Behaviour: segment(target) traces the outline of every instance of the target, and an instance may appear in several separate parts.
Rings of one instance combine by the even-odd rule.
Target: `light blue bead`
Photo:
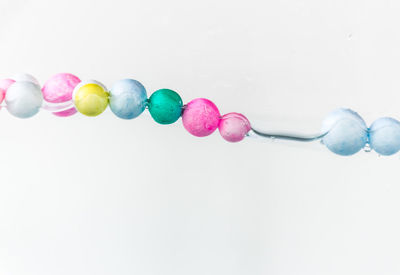
[[[329,150],[339,155],[348,156],[356,153],[362,149],[366,144],[368,140],[368,129],[363,119],[355,112],[349,109],[340,108],[335,110],[328,115],[323,122],[322,133],[326,133],[322,140],[323,144],[325,144]]]
[[[385,118],[380,118],[373,122],[370,128],[369,135],[369,140],[371,148],[379,154],[384,155],[392,155],[396,153],[400,150],[400,122],[392,118],[384,117]]]
[[[143,112],[146,107],[147,99],[147,94],[145,89],[143,85],[139,82],[135,80],[131,79],[125,79],[115,82],[110,91],[110,107],[113,113],[117,116],[124,119],[132,119],[138,116]]]

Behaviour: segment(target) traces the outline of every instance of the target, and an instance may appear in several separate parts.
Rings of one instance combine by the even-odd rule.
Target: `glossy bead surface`
[[[0,82],[0,103],[2,103],[5,97],[5,95],[8,89],[15,81],[12,79],[1,79]]]
[[[92,80],[82,82],[76,86],[73,92],[73,96],[72,96],[75,107],[79,112],[87,116],[96,116],[101,114],[107,108],[109,95],[104,85],[97,81]]]
[[[369,140],[371,148],[379,154],[389,156],[387,155],[392,155],[396,153],[400,150],[400,122],[392,118],[384,117],[385,118],[380,118],[373,122],[369,130]]]
[[[72,95],[74,88],[82,81],[74,75],[67,73],[60,73],[53,76],[49,79],[47,81],[44,85],[42,89],[44,100],[53,103],[62,103],[67,102],[72,100]],[[70,116],[76,113],[76,108],[72,107],[66,110],[58,112],[53,112],[56,116],[65,117]]]
[[[19,81],[21,82],[16,82],[9,87],[6,94],[5,101],[6,102],[8,111],[13,115],[20,118],[29,118],[38,113],[43,102],[43,98],[41,90],[39,86],[32,82],[24,81]]]
[[[362,149],[366,145],[368,138],[368,134],[367,127],[363,119],[355,112],[349,109],[340,108],[335,110],[328,115],[323,122],[323,125],[321,131],[325,135],[322,140],[329,150],[339,155],[348,156],[356,153]]]
[[[131,79],[124,79],[116,82],[112,87],[110,91],[110,107],[113,113],[117,116],[123,119],[132,119],[138,116],[145,110],[147,103],[147,94],[145,89],[143,85],[139,82],[135,80]]]
[[[161,124],[170,124],[176,122],[179,118],[181,116],[183,103],[181,97],[175,91],[168,89],[160,89],[155,92],[150,96],[148,104],[149,111],[151,115],[155,121]]]
[[[251,130],[251,126],[249,121],[244,115],[237,113],[230,113],[223,115],[219,123],[219,131],[222,137],[229,142],[238,142],[244,139],[247,133]]]
[[[182,117],[182,121],[185,128],[188,132],[195,136],[200,137],[204,137],[209,135],[213,133],[218,127],[220,119],[220,114],[218,109],[214,103],[207,99],[202,98],[198,98],[191,101],[186,105]]]

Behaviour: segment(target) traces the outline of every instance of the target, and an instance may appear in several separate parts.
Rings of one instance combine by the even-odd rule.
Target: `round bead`
[[[392,118],[384,117],[385,118],[380,118],[373,122],[370,128],[369,133],[369,141],[371,148],[379,154],[384,155],[392,155],[396,153],[400,150],[400,122]]]
[[[16,82],[9,87],[6,94],[5,101],[6,102],[8,111],[13,115],[20,118],[29,118],[38,113],[43,102],[43,98],[41,90],[39,86],[32,82],[24,81],[19,81],[21,82]]]
[[[202,98],[198,98],[191,101],[186,105],[183,113],[182,118],[183,124],[186,130],[193,135],[199,137],[204,137],[209,135],[213,133],[218,127],[220,119],[220,114],[218,109],[214,103],[207,99]]]
[[[175,91],[168,89],[160,89],[155,92],[150,96],[148,104],[149,111],[154,120],[158,123],[163,124],[170,124],[176,122],[179,118],[181,116],[183,103],[181,97]]]
[[[8,89],[15,81],[11,79],[1,79],[0,82],[0,103],[2,103],[5,97],[5,95]]]
[[[116,82],[112,87],[110,91],[110,107],[113,113],[117,116],[123,119],[132,119],[138,116],[145,110],[147,103],[147,94],[145,89],[143,85],[139,82],[135,80],[131,79],[124,79]]]
[[[367,127],[363,119],[355,112],[349,109],[340,108],[335,110],[328,115],[323,122],[322,131],[325,135],[322,140],[323,144],[325,144],[329,150],[339,155],[348,156],[356,153],[366,145],[368,138],[368,134]]]
[[[222,137],[229,142],[238,142],[244,139],[247,133],[251,130],[251,126],[249,121],[244,115],[237,113],[230,113],[223,115],[219,123],[219,131]]]
[[[92,80],[82,82],[76,86],[73,92],[72,98],[76,109],[81,113],[87,116],[95,116],[99,115],[107,108],[109,95],[104,85],[97,81]]]
[[[47,81],[42,88],[43,96],[45,100],[51,103],[62,103],[67,102],[72,100],[72,95],[74,88],[82,81],[77,77],[68,73],[60,73],[53,76],[49,79]],[[66,110],[58,112],[54,112],[52,113],[58,116],[65,117],[70,116],[76,113],[76,109],[73,107]]]

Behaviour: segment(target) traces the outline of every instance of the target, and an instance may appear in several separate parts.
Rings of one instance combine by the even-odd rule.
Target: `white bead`
[[[20,118],[28,118],[33,116],[39,112],[41,105],[42,107],[43,97],[40,86],[39,86],[32,82],[26,81],[19,81],[11,85],[7,91],[5,99],[8,111],[13,115]]]

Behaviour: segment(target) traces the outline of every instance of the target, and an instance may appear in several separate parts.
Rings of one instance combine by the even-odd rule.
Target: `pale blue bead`
[[[384,117],[385,118],[380,118],[373,122],[370,128],[369,135],[369,140],[371,148],[379,154],[384,155],[391,155],[397,153],[400,149],[400,122],[392,118]]]
[[[110,91],[110,107],[113,113],[117,116],[124,119],[132,119],[140,115],[144,110],[146,106],[147,100],[147,94],[145,89],[143,85],[139,82],[135,80],[131,79],[125,79],[115,82]]]
[[[322,128],[322,133],[326,133],[322,140],[323,144],[325,144],[329,150],[337,154],[345,156],[354,154],[364,148],[368,140],[368,129],[363,119],[355,112],[349,109],[340,108],[333,111],[324,120]]]

